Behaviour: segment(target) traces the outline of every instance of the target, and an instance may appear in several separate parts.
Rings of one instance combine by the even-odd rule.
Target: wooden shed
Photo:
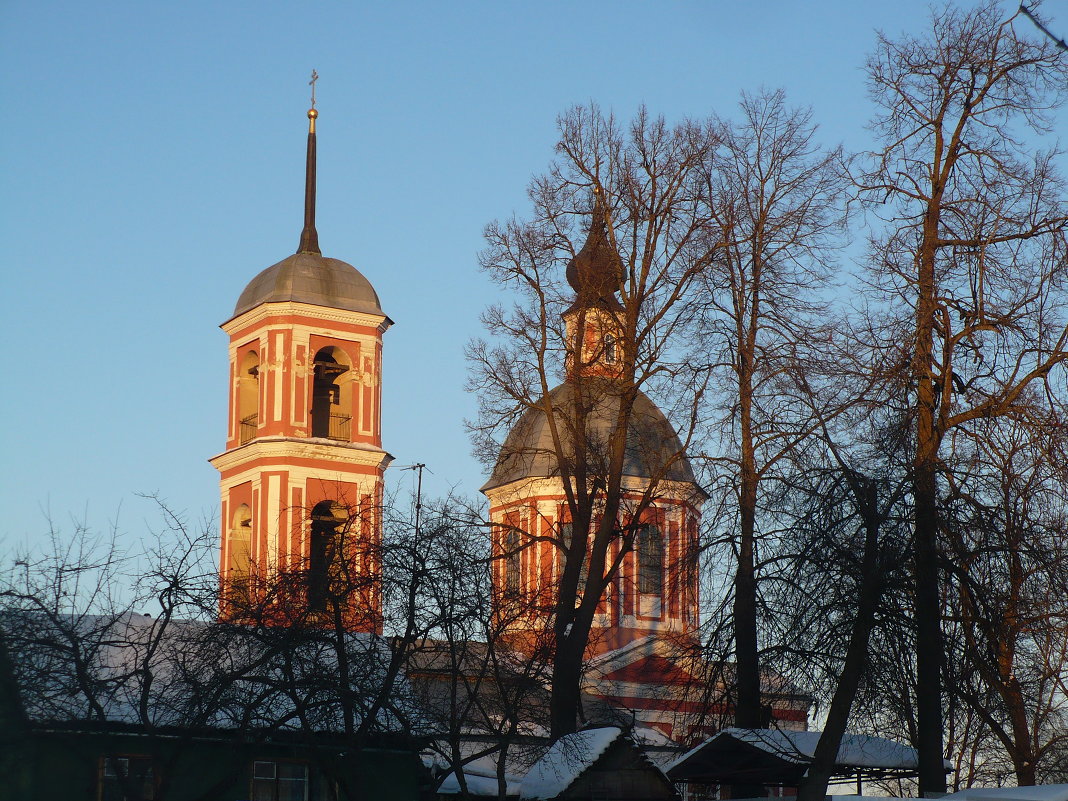
[[[668,777],[646,755],[640,746],[619,727],[600,727],[587,729],[559,738],[531,768],[523,780],[520,797],[524,801],[547,801],[554,799],[613,801],[658,801],[662,799],[679,799]]]

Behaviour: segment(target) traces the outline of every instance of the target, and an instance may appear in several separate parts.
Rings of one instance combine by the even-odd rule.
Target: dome
[[[565,275],[568,282],[576,292],[577,298],[573,308],[600,304],[616,310],[621,308],[615,294],[619,289],[626,272],[619,255],[609,238],[604,209],[599,198],[595,205],[586,241],[580,250],[568,264]]]
[[[327,258],[315,253],[301,252],[286,258],[261,272],[251,280],[239,297],[234,312],[235,317],[264,303],[292,301],[333,308],[379,315],[383,314],[377,294],[368,280],[354,267],[337,259]]]
[[[631,477],[652,478],[696,484],[693,470],[685,454],[675,458],[683,449],[680,439],[664,414],[645,394],[639,391],[633,405],[627,438],[623,475]],[[491,477],[481,488],[482,492],[522,479],[559,476],[559,472],[551,432],[546,415],[540,409],[529,409],[520,418],[507,437]],[[588,391],[593,408],[588,417],[588,460],[595,465],[602,459],[616,423],[620,399],[611,380],[587,380],[581,383],[582,391]],[[569,406],[576,384],[568,382],[552,390],[549,396],[554,409],[563,410]],[[567,440],[573,440],[561,425],[562,436]],[[557,412],[558,421],[564,422],[563,413]],[[674,458],[665,471],[664,466]]]

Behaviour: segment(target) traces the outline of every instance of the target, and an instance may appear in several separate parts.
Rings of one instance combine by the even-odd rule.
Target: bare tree
[[[997,751],[1006,755],[1018,785],[1034,785],[1068,736],[1068,700],[1063,693],[1068,673],[1064,655],[1068,634],[1068,549],[1064,548],[1068,516],[1063,435],[1050,437],[1042,434],[1063,431],[1063,422],[1054,418],[1044,430],[1000,420],[977,428],[967,442],[958,442],[947,529],[951,581],[947,595],[947,616],[952,624],[950,642],[956,651],[948,663],[954,675],[949,691],[981,721]]]
[[[884,226],[872,254],[872,279],[887,312],[884,340],[905,342],[910,351],[902,375],[883,365],[912,392],[911,419],[915,450],[912,467],[915,537],[918,748],[921,754],[921,792],[944,791],[941,675],[944,653],[940,609],[939,492],[947,434],[994,417],[1027,417],[1026,390],[1043,385],[1052,400],[1059,394],[1053,384],[1068,353],[1064,313],[1065,215],[1061,181],[1054,170],[1054,152],[1030,152],[1027,133],[1046,130],[1049,112],[1062,102],[1068,81],[1068,61],[1051,41],[1029,38],[1019,16],[1003,17],[996,3],[988,2],[967,11],[949,7],[933,12],[930,31],[922,36],[881,37],[867,67],[876,112],[872,126],[883,143],[861,183],[865,197]]]
[[[717,478],[734,498],[736,514],[726,517],[735,566],[732,610],[737,681],[734,725],[751,728],[768,726],[769,717],[762,701],[758,635],[758,563],[771,559],[776,546],[764,540],[769,533],[760,512],[769,506],[761,494],[781,461],[813,432],[818,417],[810,413],[791,377],[800,369],[815,369],[814,355],[828,337],[822,329],[827,308],[822,294],[831,278],[833,253],[843,233],[845,184],[841,150],[822,151],[815,143],[815,127],[807,110],[789,108],[782,90],[742,96],[738,120],[718,119],[715,125],[717,146],[707,165],[703,199],[708,205],[708,249],[715,254],[710,268],[702,276],[703,292],[695,301],[701,317],[702,345],[715,362],[709,366],[715,373],[726,372],[719,397],[725,454],[719,461]],[[748,788],[735,788],[745,796]]]
[[[146,554],[120,551],[113,540],[96,540],[87,531],[74,538],[55,536],[51,550],[39,555],[20,554],[0,579],[0,630],[30,719],[77,727],[83,724],[133,727],[155,770],[155,798],[190,796],[189,786],[178,786],[179,765],[207,731],[253,744],[279,736],[297,738],[322,775],[334,781],[346,799],[374,796],[351,766],[369,747],[425,731],[424,719],[402,674],[407,652],[439,620],[412,601],[430,579],[423,560],[434,550],[404,527],[394,526],[382,542],[357,536],[359,516],[349,530],[334,531],[339,552],[350,557],[331,565],[321,599],[310,605],[307,565],[291,564],[270,575],[251,566],[251,581],[236,588],[220,578],[215,561],[218,539],[212,528],[193,529],[161,503],[167,526],[146,542]],[[229,774],[200,781],[199,799],[214,799],[238,780],[239,762],[233,762]],[[364,614],[351,606],[365,599],[370,586],[391,601]],[[132,795],[143,776],[117,769],[117,779]],[[392,643],[373,631],[382,622],[381,607],[389,611]],[[386,566],[386,574],[368,570],[370,564]],[[154,617],[136,610],[153,608]],[[111,754],[109,765],[123,765]]]
[[[495,280],[520,292],[523,301],[512,309],[492,308],[483,317],[494,343],[473,343],[471,388],[480,395],[481,413],[475,429],[488,462],[500,455],[500,437],[525,411],[543,415],[552,439],[547,453],[561,482],[570,526],[548,535],[527,531],[513,549],[527,548],[546,536],[561,559],[560,575],[551,593],[552,660],[550,721],[553,738],[575,730],[583,662],[597,609],[634,543],[645,514],[670,481],[693,479],[683,474],[684,447],[696,421],[694,400],[703,391],[704,377],[689,367],[681,334],[689,322],[684,302],[709,259],[702,235],[707,223],[707,205],[701,200],[701,179],[714,139],[708,126],[690,121],[671,126],[641,110],[628,125],[591,107],[574,109],[561,117],[556,162],[530,186],[532,220],[488,225],[482,263]],[[673,412],[682,429],[681,441],[635,442],[633,431],[647,404],[642,390],[649,390]],[[642,459],[647,477],[640,489],[624,481],[627,462]],[[565,266],[572,263],[572,290],[561,285]],[[553,390],[558,377],[566,377],[562,389]]]

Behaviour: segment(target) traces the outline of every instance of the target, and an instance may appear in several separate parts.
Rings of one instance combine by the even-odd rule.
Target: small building
[[[164,621],[141,615],[62,617],[53,619],[41,614],[9,612],[0,617],[0,768],[6,796],[27,801],[165,801],[235,801],[239,799],[325,801],[365,798],[417,801],[429,781],[418,754],[426,739],[419,733],[418,710],[406,707],[408,691],[402,677],[393,682],[389,707],[373,704],[386,686],[389,645],[373,634],[350,633],[345,640],[346,657],[359,667],[356,681],[343,686],[324,632],[277,632],[289,640],[264,643],[262,631],[212,622]]]
[[[582,730],[559,738],[532,767],[522,781],[520,796],[521,801],[549,801],[553,799],[612,799],[616,801],[652,801],[656,799],[677,799],[678,795],[664,772],[648,759],[641,747],[619,727],[610,726]]]
[[[769,786],[798,787],[812,762],[822,732],[772,729],[727,728],[717,733],[674,761],[665,771],[672,781],[701,785],[763,784]],[[856,781],[859,793],[864,780],[910,778],[918,775],[918,752],[909,746],[883,738],[858,734],[845,734],[840,744],[832,776],[832,782]]]

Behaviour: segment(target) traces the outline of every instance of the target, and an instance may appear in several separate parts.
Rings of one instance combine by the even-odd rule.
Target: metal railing
[[[258,415],[254,413],[240,420],[239,440],[241,445],[246,444],[255,438],[258,425]]]
[[[313,436],[345,441],[351,441],[350,432],[351,416],[332,414],[319,414],[313,414]]]

